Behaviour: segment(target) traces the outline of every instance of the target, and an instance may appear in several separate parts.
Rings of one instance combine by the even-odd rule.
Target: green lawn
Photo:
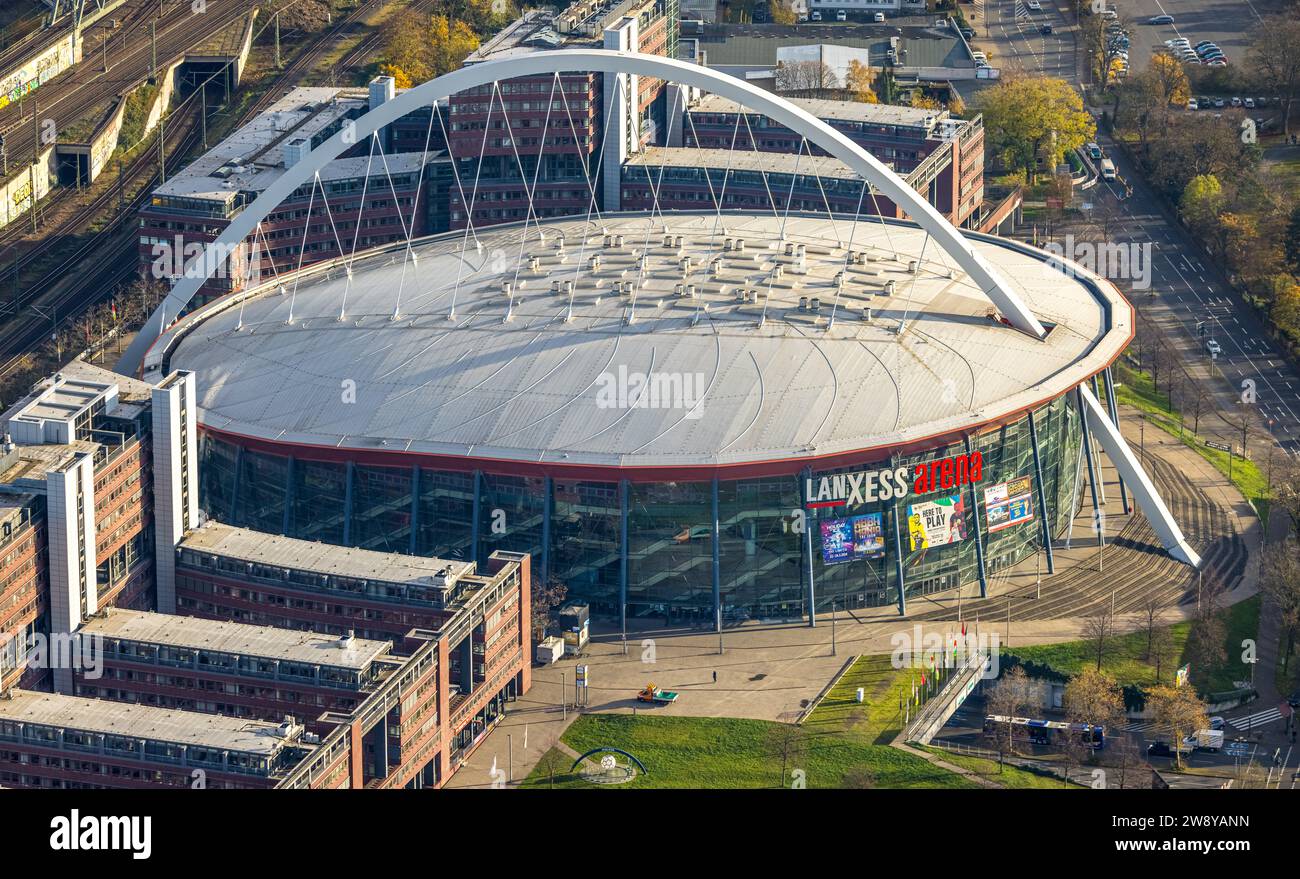
[[[910,693],[913,676],[919,678],[919,670],[908,669],[896,670],[891,666],[890,655],[860,656],[805,721],[804,726],[818,733],[846,732],[863,742],[873,744],[889,744],[902,728],[901,701]],[[857,687],[865,688],[866,703],[856,703]]]
[[[1048,775],[1039,773],[1008,763],[1003,764],[1000,768],[997,760],[977,756],[954,753],[942,748],[934,747],[925,747],[927,751],[938,756],[947,762],[967,770],[1009,789],[1085,789],[1076,783]]]
[[[1265,172],[1275,175],[1274,181],[1292,192],[1300,191],[1300,157],[1289,157],[1284,159],[1276,158],[1266,158],[1264,164]]]
[[[1215,466],[1225,476],[1231,475],[1231,480],[1255,509],[1261,520],[1267,522],[1269,505],[1266,474],[1252,461],[1236,458],[1229,463],[1230,456],[1226,453],[1206,446],[1191,433],[1192,422],[1180,423],[1179,410],[1171,406],[1167,395],[1156,390],[1150,374],[1134,368],[1121,360],[1116,364],[1117,396],[1119,403],[1131,405],[1145,413],[1148,422],[1175,437]],[[1217,416],[1209,411],[1202,413],[1202,422]]]
[[[1223,667],[1206,674],[1204,669],[1192,667],[1192,680],[1202,694],[1232,690],[1234,680],[1248,680],[1250,675],[1248,666],[1240,662],[1242,639],[1257,637],[1260,598],[1256,596],[1231,606],[1227,610],[1225,646],[1228,660]],[[1145,660],[1147,637],[1144,630],[1116,637],[1104,653],[1102,668],[1122,686],[1132,684],[1147,686],[1156,684],[1155,663]],[[1005,652],[1025,660],[1046,664],[1067,675],[1076,674],[1085,667],[1096,665],[1092,643],[1081,641],[1010,649]],[[1161,683],[1169,684],[1177,667],[1189,661],[1184,655],[1191,622],[1183,622],[1170,627],[1173,646],[1161,669]]]
[[[635,755],[647,766],[648,774],[614,788],[772,789],[781,786],[781,758],[769,737],[774,728],[784,726],[774,721],[724,718],[659,717],[621,714],[588,714],[577,719],[562,738],[566,745],[580,753],[599,746],[617,746]],[[876,788],[975,788],[975,783],[892,747],[869,744],[842,732],[822,732],[804,728],[802,750],[789,761],[788,770],[802,770],[808,788],[841,788],[852,773],[867,772]],[[550,751],[523,783],[523,787],[546,788],[551,785],[550,771],[553,767],[555,788],[597,788],[568,772],[572,760],[557,750]]]

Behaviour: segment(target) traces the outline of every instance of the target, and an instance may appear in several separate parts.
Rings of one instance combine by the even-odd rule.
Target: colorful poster
[[[882,513],[871,513],[854,517],[852,521],[853,531],[853,555],[855,559],[878,559],[883,557],[885,552]]]
[[[1024,476],[989,487],[984,491],[987,527],[990,533],[1030,520],[1034,519],[1034,509],[1032,497],[1032,477]]]
[[[823,563],[829,565],[864,559],[878,559],[885,556],[882,513],[871,513],[844,519],[833,519],[820,522],[822,546]]]
[[[911,551],[948,545],[967,539],[964,517],[964,503],[960,494],[931,501],[919,502],[908,507],[908,530]]]
[[[827,565],[838,564],[851,560],[853,545],[851,521],[846,519],[833,519],[820,522],[823,563]]]

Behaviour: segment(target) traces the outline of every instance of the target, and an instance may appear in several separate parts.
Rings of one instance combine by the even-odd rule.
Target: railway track
[[[43,295],[97,250],[115,245],[122,249],[103,269],[61,293],[55,302],[41,301],[41,307],[69,313],[57,326],[73,320],[84,307],[107,296],[117,284],[133,276],[138,260],[132,235],[129,248],[114,240],[158,183],[154,152],[147,150],[134,158],[123,173],[133,186],[147,176],[145,183],[110,223],[90,236],[25,291],[17,302],[2,303],[4,308],[16,316],[0,335],[0,377],[6,377],[17,369],[31,347],[56,328],[42,318],[21,316],[22,307]],[[381,6],[385,0],[365,0],[330,29],[321,33],[309,48],[296,54],[262,94],[236,121],[236,128],[258,114],[294,85],[304,72],[313,68],[341,38],[356,31],[364,16]],[[69,229],[85,228],[105,211],[118,196],[116,187],[106,187],[61,225]],[[197,121],[179,127],[176,139],[166,145],[167,155],[190,155],[201,135]],[[382,40],[380,34],[372,34],[345,56],[339,66],[348,67],[370,56]],[[15,262],[19,272],[47,254],[56,244],[53,239],[45,239]],[[198,97],[197,89],[169,113],[169,118],[180,118],[188,103]],[[46,203],[46,210],[73,196],[75,190],[61,188],[55,201]],[[434,0],[419,0],[412,8],[429,9]],[[4,268],[6,278],[14,265]],[[7,237],[0,231],[0,243]]]
[[[41,119],[53,119],[58,127],[80,120],[117,96],[128,92],[149,75],[152,49],[146,32],[145,39],[126,43],[126,36],[139,37],[129,26],[132,22],[142,29],[148,23],[146,12],[154,8],[147,4],[131,10],[123,19],[129,25],[109,36],[132,48],[110,56],[110,73],[126,73],[110,80],[96,61],[96,50],[87,49],[83,61],[69,72],[72,77],[60,83],[58,79],[34,93],[27,102],[38,108]],[[158,30],[158,46],[165,47],[169,38],[182,44],[168,56],[159,55],[159,68],[169,64],[213,34],[231,26],[246,15],[254,4],[247,0],[232,1],[215,20],[191,13],[187,4],[174,4]],[[33,154],[35,143],[35,113],[26,118],[24,106],[15,104],[0,111],[0,132],[4,133],[11,167],[20,166],[23,157]],[[15,220],[0,230],[0,244],[11,246],[30,233],[24,220]],[[72,191],[60,188],[37,211],[48,211],[69,200]],[[12,272],[12,264],[3,268]]]

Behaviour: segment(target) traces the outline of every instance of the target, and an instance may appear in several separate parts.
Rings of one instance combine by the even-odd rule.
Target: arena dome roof
[[[409,260],[403,243],[356,258],[350,279],[340,263],[322,264],[198,309],[157,342],[170,352],[170,367],[198,372],[200,421],[211,429],[277,443],[461,457],[536,465],[709,468],[780,462],[785,470],[924,443],[1002,421],[1066,392],[1111,363],[1132,336],[1132,309],[1110,284],[1033,248],[990,236],[968,235],[979,254],[1001,272],[1050,333],[1042,342],[1003,323],[975,284],[913,223],[828,217],[710,214],[608,215],[589,223],[572,218],[492,227],[469,237],[458,231],[415,242]]]

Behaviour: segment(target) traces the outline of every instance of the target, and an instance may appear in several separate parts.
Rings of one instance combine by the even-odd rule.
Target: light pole
[[[837,599],[832,599],[832,653],[833,657],[837,654],[836,635],[837,609]]]

